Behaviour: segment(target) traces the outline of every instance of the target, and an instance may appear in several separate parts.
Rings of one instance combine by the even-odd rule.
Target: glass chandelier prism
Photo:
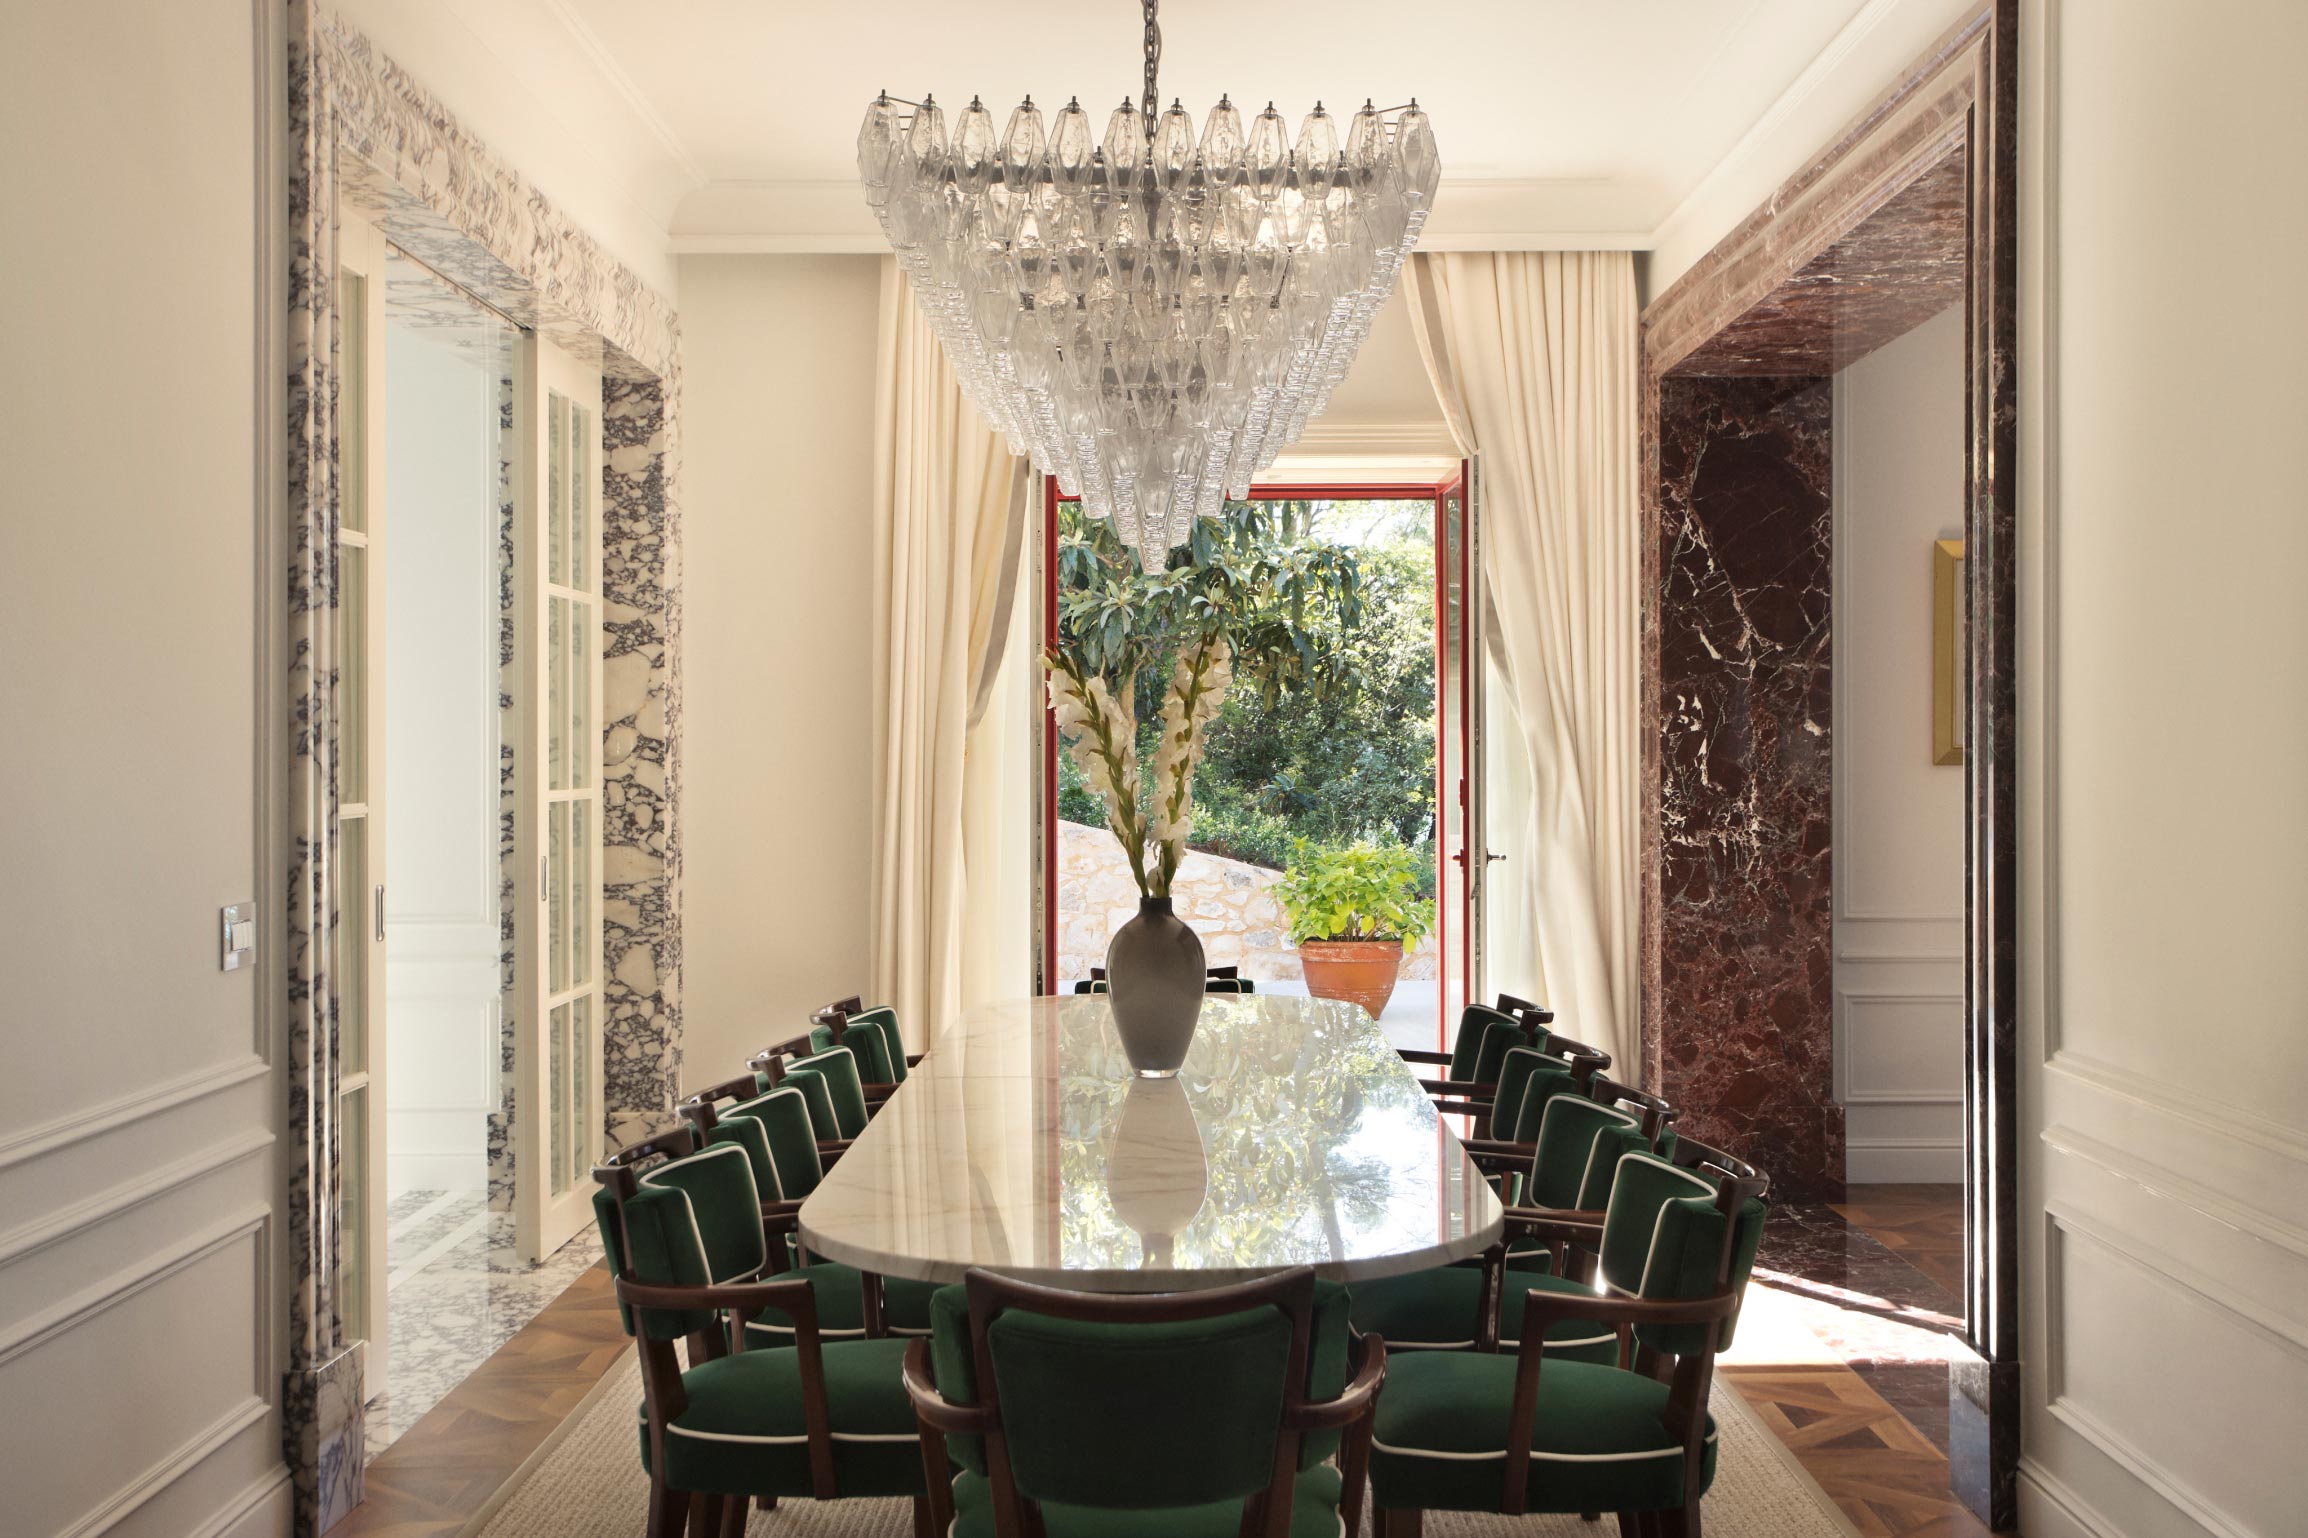
[[[1214,515],[1303,432],[1350,365],[1425,223],[1439,179],[1438,149],[1427,116],[1416,106],[1355,111],[1343,132],[1318,102],[1293,138],[1272,104],[1249,121],[1223,96],[1197,129],[1179,102],[1157,113],[1160,39],[1153,0],[1146,0],[1145,98],[1115,109],[1099,139],[1077,98],[1047,121],[1029,97],[1001,127],[976,99],[949,126],[932,96],[914,104],[882,94],[870,104],[857,143],[863,188],[969,399],[1010,445],[1137,550],[1142,567],[1158,570],[1198,517]]]

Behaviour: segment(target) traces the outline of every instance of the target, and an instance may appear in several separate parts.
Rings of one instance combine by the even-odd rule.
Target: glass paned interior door
[[[602,622],[599,582],[600,376],[551,344],[531,336],[525,394],[532,452],[523,568],[530,596],[523,677],[533,681],[531,751],[522,757],[523,822],[537,873],[536,921],[517,934],[530,1009],[519,1030],[516,1170],[518,1243],[532,1259],[550,1252],[590,1220],[591,1167],[602,1151],[600,797]]]
[[[335,913],[330,962],[336,990],[339,1055],[339,1306],[348,1339],[366,1341],[366,1392],[376,1395],[388,1382],[384,1063],[380,1032],[384,1017],[384,879],[382,568],[384,502],[381,492],[385,242],[374,226],[349,218],[340,231],[339,362],[340,521],[335,543],[337,688],[335,699],[339,795],[336,857],[330,869]]]

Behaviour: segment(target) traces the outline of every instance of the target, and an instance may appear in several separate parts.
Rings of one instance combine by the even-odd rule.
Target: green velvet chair
[[[859,1054],[861,1073],[869,1100],[884,1098],[907,1079],[909,1068],[921,1062],[921,1054],[905,1054],[897,1013],[888,1006],[865,1007],[856,995],[832,1003],[813,1013],[808,1050],[821,1051],[834,1046],[849,1046]]]
[[[753,1165],[757,1187],[765,1193],[761,1211],[773,1248],[771,1271],[804,1280],[816,1294],[820,1334],[829,1339],[928,1335],[932,1285],[903,1278],[884,1278],[812,1256],[797,1234],[800,1206],[822,1181],[826,1166],[802,1089],[789,1085],[740,1099],[725,1092],[752,1082],[748,1077],[691,1096],[681,1107],[704,1146],[736,1145],[745,1151]],[[794,1321],[773,1309],[749,1322],[742,1339],[749,1349],[793,1344]]]
[[[1533,1090],[1583,1092],[1588,1079],[1612,1065],[1608,1054],[1547,1030],[1552,1012],[1502,993],[1500,1009],[1471,1004],[1464,1010],[1450,1054],[1398,1048],[1406,1062],[1443,1064],[1443,1078],[1419,1080],[1441,1112],[1468,1116],[1474,1137],[1511,1136],[1514,1126],[1499,1126],[1502,1096],[1511,1122]]]
[[[1622,1156],[1602,1223],[1571,1223],[1524,1210],[1509,1211],[1509,1228],[1591,1244],[1601,1253],[1597,1290],[1576,1296],[1513,1280],[1526,1294],[1521,1342],[1514,1351],[1408,1354],[1398,1361],[1376,1419],[1369,1473],[1382,1538],[1418,1538],[1425,1510],[1504,1513],[1617,1513],[1627,1538],[1701,1538],[1700,1503],[1715,1473],[1716,1433],[1707,1405],[1716,1354],[1729,1344],[1763,1229],[1767,1183],[1749,1164],[1687,1139],[1679,1139],[1673,1161],[1640,1151]],[[1595,1320],[1613,1331],[1618,1347],[1611,1362],[1558,1359],[1539,1342],[1564,1320]]]
[[[977,1271],[936,1297],[934,1339],[909,1345],[904,1382],[920,1420],[925,1479],[937,1531],[965,1538],[1332,1538],[1358,1533],[1371,1412],[1386,1371],[1385,1344],[1374,1336],[1350,1341],[1344,1290],[1302,1267],[1252,1282],[1196,1292],[1132,1295],[1063,1292]]]
[[[877,1104],[867,1096],[855,1046],[812,1048],[806,1038],[766,1049],[748,1064],[769,1088],[790,1084],[803,1091],[808,1100],[813,1124],[820,1142],[845,1144],[862,1133]]]
[[[905,1342],[893,1339],[825,1340],[815,1295],[806,1281],[768,1275],[774,1248],[763,1226],[751,1159],[733,1142],[698,1149],[686,1126],[621,1152],[596,1169],[595,1212],[625,1327],[637,1342],[645,1391],[638,1430],[642,1461],[649,1475],[648,1538],[677,1538],[687,1520],[693,1533],[728,1538],[742,1531],[750,1499],[908,1497],[914,1501],[916,1534],[929,1532],[917,1425],[900,1380]],[[775,1352],[736,1349],[748,1325],[765,1310],[777,1310],[794,1323],[794,1348]],[[674,1347],[686,1342],[687,1369]]]
[[[1354,1288],[1353,1319],[1358,1330],[1381,1333],[1399,1351],[1492,1349],[1501,1343],[1519,1347],[1524,1323],[1523,1290],[1533,1286],[1574,1295],[1593,1292],[1575,1247],[1561,1240],[1528,1237],[1503,1242],[1483,1259],[1359,1283]],[[1475,1163],[1526,1199],[1522,1210],[1571,1221],[1600,1222],[1623,1154],[1654,1151],[1663,1120],[1621,1103],[1624,1088],[1598,1078],[1594,1096],[1569,1093],[1548,1099],[1537,1139],[1529,1145],[1469,1144]],[[1543,1348],[1550,1356],[1600,1361],[1612,1360],[1617,1338],[1593,1319],[1564,1319],[1550,1328]]]

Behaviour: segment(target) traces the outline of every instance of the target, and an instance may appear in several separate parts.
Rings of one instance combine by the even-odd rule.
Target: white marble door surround
[[[1502,1233],[1502,1207],[1403,1060],[1363,1009],[1332,1000],[1209,996],[1184,1067],[1174,1080],[1134,1079],[1114,1033],[1108,1000],[1090,995],[980,1007],[953,1023],[801,1208],[801,1236],[815,1254],[887,1275],[950,1283],[978,1265],[1030,1280],[1098,1291],[1159,1291],[1223,1285],[1306,1263],[1333,1280],[1363,1280],[1422,1269],[1478,1254]]]
[[[516,322],[603,366],[604,809],[607,1134],[638,1130],[670,1116],[679,1074],[679,520],[673,473],[679,442],[679,333],[672,307],[471,135],[437,99],[340,18],[307,0],[286,6],[288,114],[287,499],[286,710],[288,761],[279,768],[281,826],[272,832],[287,897],[278,953],[286,972],[289,1125],[286,1222],[289,1311],[283,1435],[300,1533],[320,1533],[361,1497],[362,1357],[347,1339],[337,1296],[339,1153],[335,974],[336,650],[338,485],[337,230],[345,205],[371,211],[392,242]]]

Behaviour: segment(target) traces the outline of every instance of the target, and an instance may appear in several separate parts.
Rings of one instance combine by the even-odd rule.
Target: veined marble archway
[[[603,365],[605,450],[603,471],[605,956],[606,1140],[631,1138],[671,1118],[680,1069],[680,743],[679,330],[672,307],[475,139],[440,102],[340,18],[307,0],[288,0],[287,392],[286,606],[277,664],[285,674],[286,761],[276,766],[282,825],[266,830],[281,872],[289,1137],[285,1453],[295,1477],[299,1533],[321,1533],[362,1496],[362,1358],[347,1342],[337,1285],[341,1185],[337,981],[333,968],[338,664],[329,616],[339,605],[334,553],[342,506],[338,480],[337,227],[344,209],[367,210],[395,244],[517,323]],[[509,1102],[491,1127],[492,1189],[510,1180]],[[504,1069],[510,1074],[513,1021],[506,1022]]]

